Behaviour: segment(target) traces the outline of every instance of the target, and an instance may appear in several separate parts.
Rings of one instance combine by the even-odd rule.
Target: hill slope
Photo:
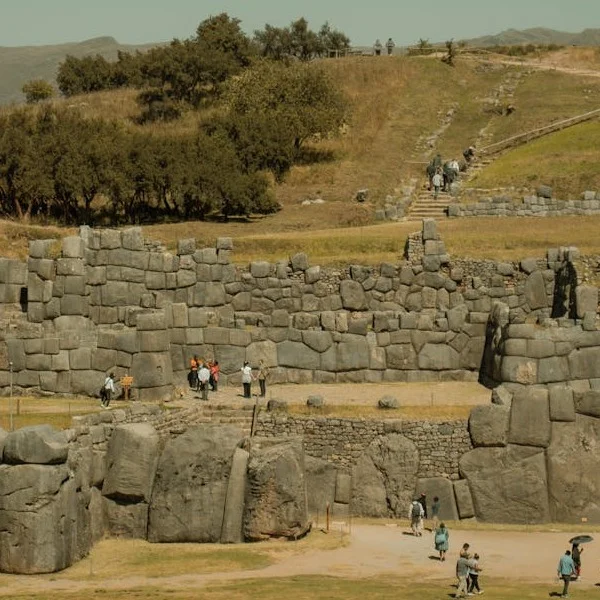
[[[600,29],[587,29],[578,33],[573,33],[544,28],[532,28],[524,30],[509,29],[494,35],[489,35],[465,40],[469,45],[485,47],[492,46],[503,46],[527,44],[550,44],[565,45],[588,46],[596,46],[600,45]]]
[[[150,44],[138,46],[119,44],[113,37],[100,37],[80,42],[57,45],[10,47],[0,47],[0,104],[5,104],[22,101],[21,86],[30,79],[41,78],[54,83],[58,66],[68,54],[78,57],[99,54],[110,60],[116,59],[118,50],[133,52],[137,50],[145,50],[158,44]]]

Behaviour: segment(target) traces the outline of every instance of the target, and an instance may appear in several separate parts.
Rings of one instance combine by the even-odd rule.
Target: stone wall
[[[456,203],[448,205],[448,217],[455,217],[518,217],[535,216],[539,217],[554,216],[593,215],[600,214],[600,193],[592,192],[586,192],[581,200],[561,200],[536,196],[526,196],[520,200],[513,201],[510,197],[502,196],[481,199],[474,203],[462,204]]]
[[[552,315],[559,250],[551,251],[545,259],[506,263],[451,260],[436,231],[434,220],[425,220],[422,232],[410,238],[405,259],[396,264],[328,269],[310,265],[305,253],[274,264],[257,261],[242,269],[231,264],[232,242],[226,238],[218,240],[215,248],[196,249],[195,240],[180,240],[177,255],[143,239],[139,227],[123,231],[82,229],[79,236],[64,238],[59,252],[54,241],[32,241],[27,265],[13,261],[0,261],[0,279],[5,300],[0,306],[0,387],[8,391],[11,361],[16,388],[43,393],[97,394],[107,371],[133,375],[135,396],[148,401],[168,398],[176,384],[183,384],[191,355],[219,360],[224,383],[239,383],[241,366],[246,359],[255,366],[260,358],[271,368],[272,383],[301,383],[469,380],[478,378],[486,336],[486,325],[493,303],[500,300],[509,306],[511,323],[542,320]]]

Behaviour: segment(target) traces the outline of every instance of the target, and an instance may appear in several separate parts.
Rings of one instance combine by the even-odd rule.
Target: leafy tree
[[[336,29],[332,29],[329,23],[325,22],[319,31],[318,36],[321,47],[325,53],[332,51],[342,53],[346,51],[350,48],[350,39],[342,32]]]
[[[35,79],[29,81],[22,86],[22,91],[26,98],[26,102],[30,104],[41,102],[49,99],[54,96],[54,89],[52,85],[43,79]]]
[[[298,157],[303,144],[311,138],[336,134],[345,121],[348,107],[346,99],[319,66],[298,63],[290,65],[266,61],[255,67],[247,70],[230,82],[226,100],[229,110],[230,134],[247,169],[256,168],[270,168],[279,180]],[[261,145],[261,139],[268,140]]]
[[[57,76],[57,83],[62,94],[68,97],[79,94],[98,91],[110,88],[112,80],[112,69],[111,65],[105,58],[100,55],[93,57],[84,57],[80,59],[70,55],[68,55],[65,60],[60,64]]]

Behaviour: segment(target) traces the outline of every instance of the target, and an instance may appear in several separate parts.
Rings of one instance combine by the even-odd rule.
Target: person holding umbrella
[[[581,555],[583,551],[583,548],[580,548],[580,545],[593,541],[592,537],[588,535],[580,535],[573,538],[569,541],[572,545],[571,554],[573,562],[575,566],[575,579],[579,579],[581,571]]]

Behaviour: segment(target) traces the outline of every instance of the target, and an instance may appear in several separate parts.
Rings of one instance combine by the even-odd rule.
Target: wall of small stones
[[[472,449],[466,421],[461,420],[442,422],[418,421],[373,420],[315,417],[297,417],[263,412],[258,417],[256,435],[266,437],[300,436],[303,440],[305,453],[309,456],[333,463],[342,471],[349,471],[373,441],[377,437],[392,433],[399,433],[415,443],[419,453],[418,478],[443,477],[453,480],[459,479],[458,461],[461,455]]]
[[[475,203],[461,204],[457,203],[448,205],[448,217],[504,217],[508,216],[517,217],[535,216],[539,217],[554,216],[582,216],[600,214],[600,193],[592,192],[586,192],[581,200],[562,200],[537,196],[525,196],[522,200],[514,201],[509,197],[503,196],[481,199]]]

